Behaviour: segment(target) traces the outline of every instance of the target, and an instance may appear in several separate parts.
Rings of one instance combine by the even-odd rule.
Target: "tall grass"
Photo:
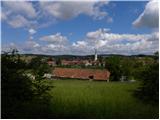
[[[51,93],[53,97],[52,100],[52,105],[50,106],[52,110],[53,114],[52,118],[116,118],[158,118],[158,106],[154,106],[144,103],[137,99],[132,96],[132,92],[138,87],[138,83],[129,83],[111,82],[109,83],[105,82],[91,81],[93,82],[88,81],[76,80],[58,80],[54,81],[49,82],[55,86],[52,90]]]

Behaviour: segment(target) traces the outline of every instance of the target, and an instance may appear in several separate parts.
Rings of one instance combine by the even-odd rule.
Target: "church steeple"
[[[97,61],[97,49],[95,49],[94,61]]]

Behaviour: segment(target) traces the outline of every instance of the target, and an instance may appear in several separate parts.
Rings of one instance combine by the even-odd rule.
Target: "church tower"
[[[97,49],[95,49],[94,61],[97,61]]]

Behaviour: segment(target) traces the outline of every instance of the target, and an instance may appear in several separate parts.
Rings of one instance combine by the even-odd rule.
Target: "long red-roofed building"
[[[109,81],[110,73],[108,70],[104,69],[105,70],[95,69],[84,69],[80,68],[82,69],[74,68],[55,68],[53,71],[53,75],[54,77],[65,78],[72,78],[83,79],[87,79],[98,80]]]

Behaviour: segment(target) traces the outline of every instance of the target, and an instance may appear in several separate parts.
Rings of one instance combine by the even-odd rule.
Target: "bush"
[[[159,101],[159,64],[158,62],[154,62],[154,63],[148,66],[144,67],[144,68],[140,74],[140,76],[139,76],[141,79],[141,85],[135,93],[137,96],[145,101],[149,102],[158,103]]]

